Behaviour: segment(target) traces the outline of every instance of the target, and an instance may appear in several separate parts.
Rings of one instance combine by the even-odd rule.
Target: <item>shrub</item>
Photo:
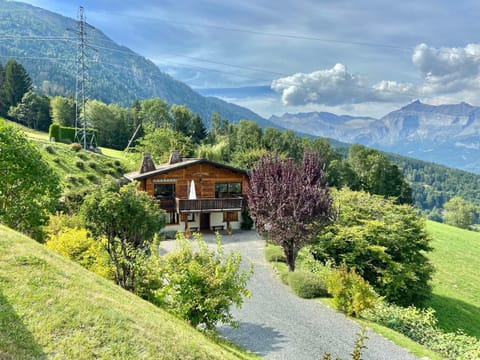
[[[433,268],[425,253],[431,250],[429,243],[431,239],[426,230],[425,220],[418,216],[417,210],[407,205],[396,205],[393,199],[385,199],[379,196],[373,196],[363,192],[355,192],[347,189],[343,189],[334,193],[340,212],[336,223],[328,227],[318,234],[316,244],[311,247],[315,259],[324,262],[331,261],[337,264],[346,263],[348,267],[355,268],[358,273],[374,287],[375,291],[389,301],[401,305],[419,304],[431,295],[431,288],[429,281],[433,272]]]
[[[362,313],[362,317],[390,328],[405,335],[415,341],[440,354],[447,359],[464,359],[471,360],[479,358],[480,350],[480,341],[474,337],[468,336],[461,332],[453,333],[445,333],[440,330],[437,325],[437,320],[433,309],[419,309],[413,306],[405,308],[378,301],[374,308],[367,310]]]
[[[194,252],[192,242],[186,241],[183,233],[177,233],[177,251],[169,253],[163,258],[160,274],[162,286],[156,293],[158,301],[162,302],[168,309],[182,318],[187,319],[193,326],[203,328],[207,330],[214,330],[218,321],[233,326],[237,325],[231,313],[232,304],[241,307],[244,297],[251,297],[246,285],[251,275],[252,269],[248,271],[241,269],[241,257],[239,253],[224,254],[221,239],[217,234],[217,246],[215,251],[209,250],[207,245],[198,233],[194,234],[198,250]]]
[[[80,151],[81,149],[82,151],[82,145],[76,142],[75,142],[70,145],[71,150],[75,151],[76,152]]]
[[[88,186],[83,186],[81,187],[77,186],[72,189],[64,192],[64,197],[63,208],[62,210],[66,213],[71,214],[78,213],[80,207],[84,200],[85,196],[91,192],[92,188]],[[82,177],[78,177],[78,183],[83,184],[86,180]]]
[[[68,174],[70,175],[66,175],[65,178],[66,182],[73,184],[76,184],[78,179],[74,175]]]
[[[121,167],[122,165],[120,161],[118,160],[114,160],[114,165],[117,167]]]
[[[87,180],[93,183],[97,183],[98,181],[97,175],[96,177],[94,174],[87,174],[86,176]]]
[[[272,262],[281,262],[286,263],[286,258],[282,247],[280,246],[270,244],[266,246],[265,252],[265,256],[267,261]]]
[[[310,299],[310,298],[323,297],[328,296],[327,288],[325,283],[323,279],[320,275],[304,271],[298,270],[293,272],[289,272],[288,277],[288,282],[293,291],[300,297]]]
[[[50,145],[44,145],[44,147],[45,151],[46,151],[50,154],[55,155],[56,153],[55,149]]]
[[[80,161],[76,161],[75,164],[75,166],[80,169],[83,170],[85,166],[84,167],[84,162],[79,160]]]
[[[53,159],[54,162],[58,164],[61,164],[62,163],[62,159],[57,157]]]
[[[366,281],[352,269],[348,269],[344,262],[339,268],[331,272],[331,273],[327,280],[327,290],[333,297],[333,303],[337,309],[349,315],[358,316],[362,311],[373,307],[378,297],[367,281]]]
[[[250,216],[248,209],[243,209],[241,213],[241,220],[242,218],[241,225],[241,229],[244,230],[251,230],[254,224],[254,222],[252,218]]]
[[[46,242],[46,246],[52,250],[78,263],[84,267],[101,276],[110,279],[114,279],[114,269],[109,259],[109,256],[101,242],[97,242],[90,237],[85,229],[72,228],[64,228],[56,234],[51,234]]]
[[[97,169],[98,165],[96,162],[92,161],[91,160],[88,164],[89,167],[93,169]]]
[[[56,140],[54,141],[60,141],[60,125],[56,124],[51,124],[49,127],[49,138],[52,139],[52,138]]]

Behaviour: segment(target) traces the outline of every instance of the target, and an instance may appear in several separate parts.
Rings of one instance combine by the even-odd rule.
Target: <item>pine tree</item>
[[[4,74],[4,79],[1,88],[1,102],[2,104],[1,111],[3,115],[7,114],[10,107],[15,106],[22,100],[24,94],[32,89],[32,82],[30,76],[22,65],[11,58],[5,65]]]

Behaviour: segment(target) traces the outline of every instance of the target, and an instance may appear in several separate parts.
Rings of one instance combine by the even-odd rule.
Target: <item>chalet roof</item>
[[[177,162],[173,164],[168,163],[164,164],[156,165],[154,170],[142,173],[140,171],[136,171],[125,174],[124,177],[131,181],[140,180],[151,177],[156,175],[168,173],[168,172],[200,164],[208,164],[220,168],[226,169],[238,173],[247,174],[247,171],[240,169],[227,165],[215,162],[206,159],[196,158],[183,158],[181,162]]]

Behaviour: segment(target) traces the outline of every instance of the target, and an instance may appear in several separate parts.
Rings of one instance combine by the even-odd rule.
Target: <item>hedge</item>
[[[76,128],[72,127],[67,127],[61,126],[57,124],[51,124],[49,128],[49,138],[51,139],[53,138],[56,142],[71,143],[77,142],[75,138],[75,134]],[[97,145],[96,139],[98,138],[98,131],[93,129],[87,129],[87,143],[91,143],[92,136],[94,136],[93,144],[95,148]],[[76,129],[80,132],[84,131],[79,128]]]

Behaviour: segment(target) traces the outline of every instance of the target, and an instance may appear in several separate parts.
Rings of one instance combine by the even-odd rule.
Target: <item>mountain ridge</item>
[[[417,100],[389,113],[378,119],[371,117],[344,115],[322,112],[316,112],[293,114],[286,113],[281,116],[272,116],[269,120],[285,128],[292,129],[297,129],[302,126],[302,132],[308,132],[316,136],[327,137],[348,143],[358,143],[378,149],[437,163],[473,172],[480,173],[480,107],[474,106],[464,102],[457,104],[429,105]]]
[[[125,106],[131,106],[133,101],[159,97],[171,104],[185,105],[200,115],[208,127],[212,115],[216,111],[233,123],[243,119],[255,120],[261,126],[274,126],[264,118],[248,109],[217,98],[204,97],[185,84],[164,73],[153,62],[122,45],[117,44],[100,30],[89,24],[87,25],[87,35],[90,47],[97,50],[89,53],[89,70],[90,76],[89,97],[108,103],[115,103]],[[0,58],[4,62],[10,58],[14,58],[24,66],[32,78],[35,88],[38,92],[50,95],[73,96],[75,91],[75,82],[76,66],[75,62],[77,45],[74,31],[67,30],[77,28],[77,21],[73,19],[42,8],[19,2],[0,0],[0,20],[2,24],[0,31],[0,38],[8,39],[8,42],[0,42]]]

